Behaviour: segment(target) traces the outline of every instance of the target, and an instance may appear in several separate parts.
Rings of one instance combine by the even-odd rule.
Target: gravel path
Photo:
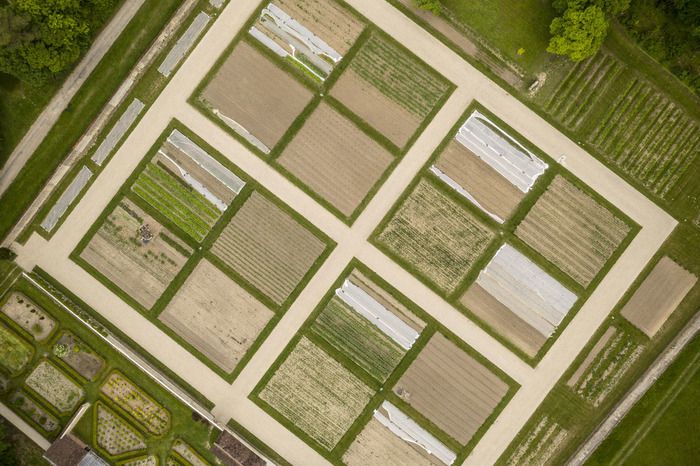
[[[219,421],[236,420],[294,464],[328,464],[325,459],[246,398],[350,260],[356,256],[521,384],[521,388],[467,459],[465,464],[490,465],[499,457],[676,225],[676,221],[529,109],[387,3],[374,0],[348,0],[350,5],[402,43],[457,85],[456,90],[351,227],[344,224],[260,158],[188,104],[186,100],[258,5],[258,0],[239,0],[228,5],[109,163],[49,242],[34,234],[24,247],[15,244],[19,262],[26,270],[38,264],[216,404],[213,412]],[[567,168],[644,227],[537,367],[533,369],[474,323],[367,242],[368,237],[475,97],[555,160],[565,153]],[[335,240],[338,244],[231,386],[67,257],[172,119],[177,118],[216,149]]]

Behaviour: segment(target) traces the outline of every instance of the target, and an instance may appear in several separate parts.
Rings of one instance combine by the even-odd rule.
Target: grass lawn
[[[700,398],[700,337],[696,336],[661,378],[657,381],[590,458],[586,465],[644,465],[651,466],[676,465],[695,465],[700,455],[700,439],[693,428],[700,423],[700,406],[697,402]]]
[[[497,49],[507,58],[524,69],[528,73],[534,74],[540,71],[550,58],[546,52],[549,39],[549,24],[556,14],[549,0],[485,0],[475,1],[453,0],[441,0],[450,18],[465,25],[484,38],[491,47]],[[522,55],[517,55],[520,48],[525,50]]]
[[[0,198],[0,211],[4,212],[0,219],[0,238],[4,238],[30,204],[56,168],[113,94],[136,62],[144,53],[183,0],[147,0],[82,87],[34,154],[24,167],[14,182]],[[20,130],[20,124],[14,131],[22,134],[31,123],[43,106],[51,96],[42,100],[36,100],[35,104],[39,109],[21,116],[25,119],[24,130]],[[8,118],[2,118],[3,124],[7,123]]]

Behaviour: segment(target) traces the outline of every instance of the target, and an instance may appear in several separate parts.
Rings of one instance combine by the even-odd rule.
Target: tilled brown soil
[[[242,41],[234,49],[200,96],[206,104],[220,112],[228,118],[234,120],[269,148],[274,147],[296,118],[303,110],[313,97],[313,93],[246,42]]]
[[[508,390],[508,385],[488,369],[442,335],[436,333],[396,384],[393,391],[432,422],[463,445],[467,443],[491,414]]]
[[[335,206],[346,216],[351,215],[378,181],[393,160],[393,156],[346,118],[325,103],[321,103],[308,119],[300,131],[285,149],[278,160],[279,164],[289,171],[315,192]]]

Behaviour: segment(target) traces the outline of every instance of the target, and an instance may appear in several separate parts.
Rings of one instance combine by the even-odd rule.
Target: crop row
[[[342,353],[346,355],[376,379],[382,382],[388,377],[404,355],[404,350],[365,318],[350,309],[338,299],[334,298],[320,314],[312,327],[312,331],[324,339]]]
[[[428,115],[438,101],[447,90],[447,84],[424,65],[411,57],[399,47],[374,34],[364,45],[351,64],[351,68],[367,81],[376,87],[385,95],[416,115],[422,118]]]

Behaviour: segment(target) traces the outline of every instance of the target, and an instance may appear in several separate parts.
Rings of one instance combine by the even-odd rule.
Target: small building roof
[[[79,464],[88,453],[87,446],[71,434],[67,434],[54,442],[44,453],[44,457],[48,462],[54,466],[75,466]]]

